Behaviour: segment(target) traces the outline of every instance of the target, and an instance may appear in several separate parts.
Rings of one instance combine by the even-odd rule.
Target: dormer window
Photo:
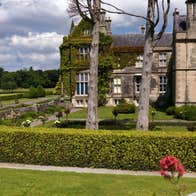
[[[85,30],[83,31],[85,36],[90,35],[90,30],[86,29],[88,30]]]
[[[139,68],[143,67],[143,55],[138,55],[136,61],[135,66],[137,67],[135,68]]]
[[[89,53],[90,51],[89,47],[81,47],[79,48],[80,58],[82,58],[84,60],[88,58],[89,57]]]
[[[159,66],[161,67],[165,67],[167,64],[167,54],[165,53],[159,53]]]

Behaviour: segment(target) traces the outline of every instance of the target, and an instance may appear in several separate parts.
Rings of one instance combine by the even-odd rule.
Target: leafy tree
[[[32,86],[30,88],[28,94],[29,94],[29,98],[32,98],[45,97],[46,94],[44,88],[40,85],[36,88]]]
[[[28,91],[29,98],[37,98],[37,91],[35,87],[31,86],[29,89],[29,93]]]
[[[40,97],[45,97],[46,95],[46,93],[44,89],[41,85],[39,85],[36,90],[37,92],[37,96]]]
[[[2,75],[1,80],[0,78],[1,83],[0,81],[1,85],[1,88],[4,89],[16,89],[17,87],[17,85],[13,77],[12,78],[12,74],[8,72],[3,72]]]

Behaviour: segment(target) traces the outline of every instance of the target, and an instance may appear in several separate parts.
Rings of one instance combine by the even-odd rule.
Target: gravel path
[[[157,171],[138,171],[122,170],[104,169],[89,168],[71,167],[66,167],[50,166],[32,165],[23,164],[9,163],[0,163],[0,168],[19,169],[30,170],[49,171],[69,172],[84,173],[104,174],[110,174],[127,175],[146,176],[160,176],[159,172]],[[196,173],[194,172],[190,173],[187,173],[183,176],[185,177],[196,178]]]

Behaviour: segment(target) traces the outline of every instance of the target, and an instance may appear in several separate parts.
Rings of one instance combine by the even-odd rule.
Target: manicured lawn
[[[114,118],[112,113],[113,107],[99,107],[98,110],[98,114],[100,119],[112,119]],[[69,115],[69,119],[85,119],[86,117],[87,110],[86,109],[82,109],[82,110],[72,113]],[[164,112],[156,111],[154,118],[156,120],[170,120],[175,118],[172,116],[166,115]],[[118,119],[131,119],[136,120],[137,118],[137,112],[133,114],[119,114],[117,118]],[[150,119],[152,118],[151,115],[149,115]]]
[[[115,124],[115,123],[108,125],[104,126],[104,125],[98,127],[101,129],[120,130],[134,130],[136,125],[134,121],[136,121],[137,117],[137,112],[134,114],[120,114],[118,115],[117,120],[121,120],[126,119],[128,120],[124,123],[122,124]],[[113,115],[112,114],[113,107],[100,107],[98,108],[99,118],[101,120],[105,120],[114,119]],[[174,126],[156,126],[156,131],[187,131],[187,127],[185,126],[180,126],[176,125]],[[82,109],[78,111],[70,114],[69,115],[68,119],[71,120],[85,120],[86,118],[87,111],[86,109]],[[154,117],[154,120],[171,120],[175,118],[172,116],[166,115],[164,112],[156,111],[156,113]],[[54,121],[50,121],[45,124],[44,127],[50,127],[54,126]],[[74,126],[69,125],[69,127],[76,128],[84,128],[84,126],[79,125],[75,124]],[[151,121],[152,121],[152,117],[153,116],[149,115]],[[65,120],[65,117],[63,117],[62,120]]]
[[[126,195],[135,196],[154,196],[152,195],[161,196],[178,196],[175,192],[173,187],[165,180],[161,177],[139,176],[117,175],[89,174],[82,174],[66,172],[48,172],[34,171],[20,170],[4,169],[0,169],[0,196],[20,196],[24,195],[31,196],[63,196],[67,195],[92,196],[128,196]],[[187,189],[186,193],[196,192],[196,178],[182,178],[182,183],[186,185]]]
[[[40,98],[31,99],[27,98],[20,98],[22,99],[18,99],[20,104],[22,103],[26,104],[24,103],[33,102],[39,102]],[[15,100],[8,100],[6,101],[2,101],[3,106],[10,105],[11,104],[15,104]],[[51,99],[51,100],[57,97],[56,95],[49,95],[44,98]]]

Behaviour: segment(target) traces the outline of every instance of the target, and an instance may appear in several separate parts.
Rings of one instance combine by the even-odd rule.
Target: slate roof
[[[123,47],[129,46],[131,47],[144,46],[144,34],[124,34],[120,35],[112,35],[113,39],[113,46],[116,47]],[[172,46],[172,39],[173,41],[172,33],[165,33],[162,37],[158,42],[156,45],[157,46],[164,47],[168,47]]]

